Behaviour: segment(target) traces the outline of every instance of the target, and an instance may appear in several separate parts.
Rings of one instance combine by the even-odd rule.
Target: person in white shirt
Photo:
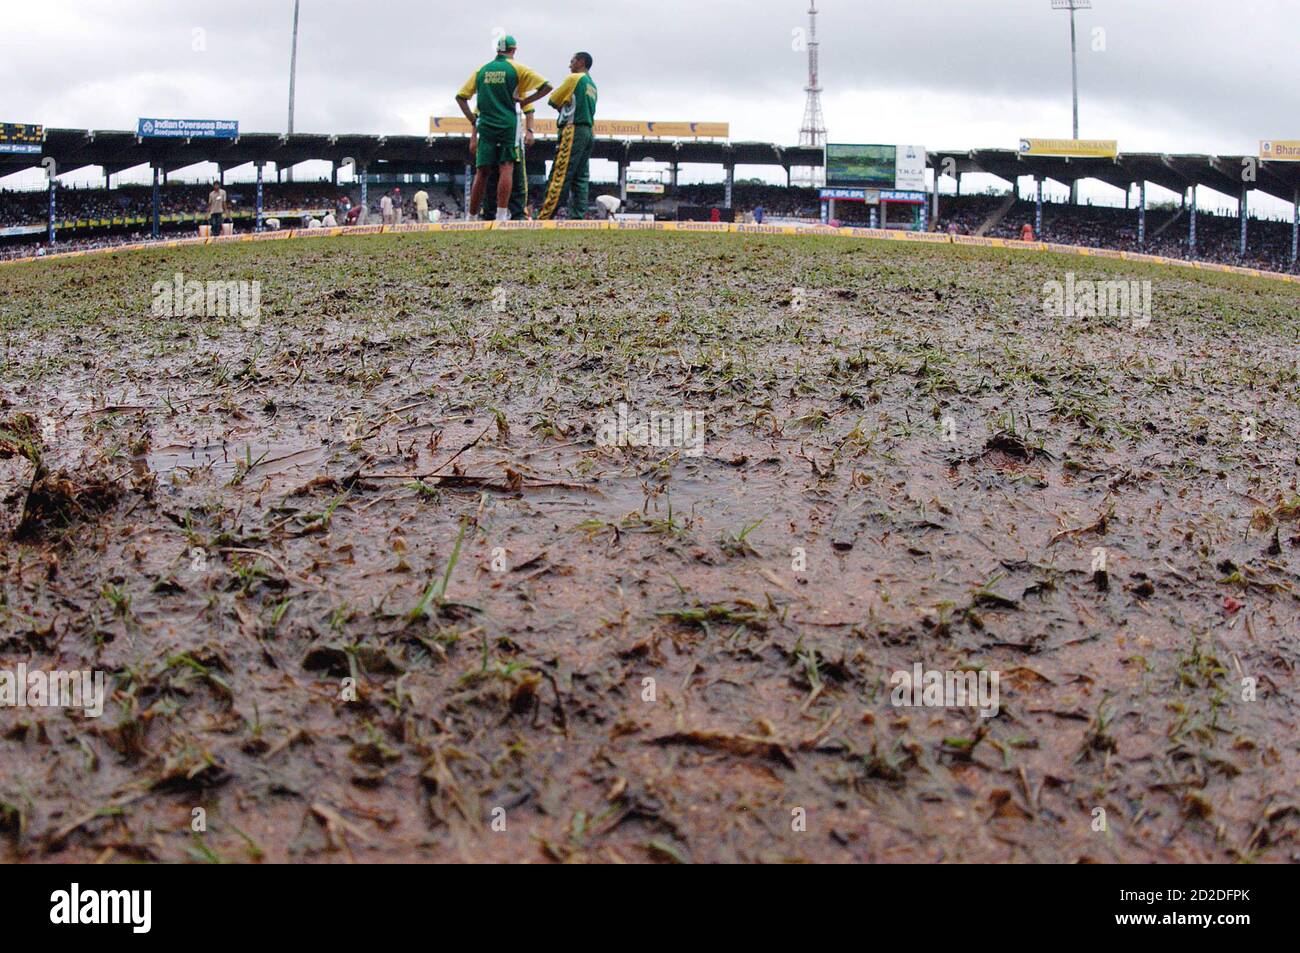
[[[428,193],[422,189],[415,193],[413,199],[416,209],[417,221],[422,224],[429,223]]]
[[[330,228],[337,227],[337,221],[333,212],[329,210],[324,217],[322,223],[323,227]]]
[[[384,194],[380,201],[380,207],[382,223],[386,225],[392,225],[394,221],[393,199],[387,194]]]
[[[215,236],[221,234],[224,217],[226,211],[227,193],[221,186],[219,180],[212,180],[212,190],[208,197],[208,209],[210,221],[211,234]]]

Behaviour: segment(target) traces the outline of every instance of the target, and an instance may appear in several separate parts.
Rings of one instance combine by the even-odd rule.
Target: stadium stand
[[[152,188],[144,185],[126,185],[109,190],[98,188],[60,188],[57,193],[57,216],[60,220],[97,221],[131,217],[149,217],[152,213]],[[329,183],[267,185],[264,190],[264,209],[269,212],[302,209],[326,209],[334,206],[349,190],[332,187]],[[0,228],[44,223],[48,214],[48,192],[42,191],[0,191]],[[210,185],[170,184],[160,189],[160,213],[166,215],[204,213]],[[232,209],[248,209],[254,205],[255,184],[229,184],[226,188]]]
[[[1004,202],[1006,196],[991,194],[964,196],[960,197],[944,196],[941,202],[942,216],[940,222],[940,231],[952,231],[956,234],[967,235],[976,235],[985,223]],[[956,225],[955,229],[950,229],[948,225]]]
[[[1188,259],[1186,215],[1177,208],[1150,208],[1147,217],[1148,239],[1144,247],[1138,240],[1137,210],[1118,207],[1083,205],[1074,206],[1064,202],[1045,202],[1041,240],[1085,247],[1104,248]],[[1199,211],[1197,221],[1197,259],[1277,271],[1290,271],[1291,224],[1254,218],[1249,223],[1246,257],[1238,255],[1240,219]],[[949,221],[958,221],[961,234],[976,234],[977,224],[987,212],[990,203],[1000,203],[1002,196],[946,196],[941,203],[942,214],[939,231],[947,230]],[[986,233],[990,238],[1019,239],[1022,225],[1035,223],[1035,202],[1021,199],[1014,203],[1003,219]],[[1174,218],[1178,221],[1161,235],[1156,234]]]
[[[1188,259],[1186,213],[1176,207],[1149,208],[1147,245],[1139,245],[1136,209],[1045,201],[1041,239],[1062,244],[1140,252]],[[129,185],[113,189],[61,189],[58,195],[59,219],[95,222],[118,220],[125,224],[98,230],[89,226],[56,243],[59,252],[148,240],[152,195],[151,187]],[[1239,222],[1236,216],[1200,211],[1196,259],[1280,271],[1290,271],[1291,223],[1256,218],[1250,222],[1246,257],[1238,256]],[[821,211],[817,190],[740,182],[734,189],[733,205],[744,213],[762,205],[769,218],[815,220]],[[359,188],[317,183],[267,184],[264,190],[264,213],[305,212],[317,216],[338,208],[343,199],[359,202]],[[1007,203],[1008,194],[944,195],[937,230],[972,236]],[[187,217],[172,225],[173,230],[194,228],[201,220],[209,185],[172,184],[159,189],[163,215]],[[674,218],[678,205],[717,207],[725,200],[722,184],[693,184],[681,186],[670,195],[633,204],[664,218]],[[44,225],[47,209],[47,192],[0,191],[0,227]],[[402,186],[404,221],[415,221],[414,193],[423,187],[430,195],[430,207],[448,217],[461,211],[461,189],[430,185]],[[996,238],[1018,240],[1023,224],[1035,222],[1035,202],[1018,198],[986,235]],[[28,256],[45,243],[44,230],[0,243],[0,259]],[[255,186],[239,183],[226,186],[241,228],[252,226],[250,207]],[[859,225],[868,222],[868,208],[858,203],[844,203],[836,210],[841,223]],[[378,221],[381,185],[369,189],[370,222]],[[619,183],[594,183],[591,196],[620,194]],[[533,185],[529,196],[534,205],[541,200],[541,188]]]

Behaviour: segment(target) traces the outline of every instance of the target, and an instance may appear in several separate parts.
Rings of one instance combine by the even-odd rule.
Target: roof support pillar
[[[1293,227],[1290,261],[1292,270],[1296,270],[1298,257],[1300,257],[1300,185],[1295,190],[1294,200]]]
[[[1035,235],[1038,240],[1043,240],[1043,188],[1044,180],[1042,176],[1035,175],[1036,189],[1035,230]]]
[[[1197,253],[1197,200],[1196,187],[1194,183],[1190,188],[1189,217],[1188,257],[1195,260]]]
[[[255,230],[260,233],[263,229],[264,189],[264,162],[259,160],[256,164],[256,215]]]
[[[1239,256],[1244,258],[1246,254],[1247,244],[1248,216],[1248,186],[1244,183],[1241,189],[1239,207],[1240,229],[1239,252]]]
[[[1138,236],[1139,246],[1145,248],[1146,244],[1147,224],[1147,184],[1144,179],[1139,185],[1138,232]]]
[[[153,177],[152,188],[152,238],[157,239],[160,233],[160,170],[158,164],[152,166]]]
[[[55,225],[57,201],[56,197],[57,187],[55,176],[51,173],[48,177],[48,210],[47,243],[52,247],[56,242],[56,229]]]

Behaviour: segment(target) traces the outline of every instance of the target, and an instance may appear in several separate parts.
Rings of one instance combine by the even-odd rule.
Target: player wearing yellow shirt
[[[548,102],[560,112],[557,119],[559,135],[556,155],[546,193],[538,219],[551,219],[563,201],[566,192],[570,197],[569,208],[570,219],[586,218],[588,203],[589,164],[594,144],[593,130],[598,93],[596,85],[589,74],[593,59],[589,53],[579,52],[572,57],[570,64],[571,74],[556,90]]]
[[[507,34],[498,41],[496,58],[477,70],[456,95],[456,100],[466,118],[474,127],[476,146],[476,172],[471,192],[469,217],[476,216],[483,200],[489,172],[493,167],[499,170],[497,194],[497,220],[506,220],[509,214],[507,209],[513,186],[518,124],[517,103],[526,108],[551,91],[552,87],[537,73],[512,60],[518,46],[515,39]],[[476,99],[477,115],[468,107],[471,96]]]

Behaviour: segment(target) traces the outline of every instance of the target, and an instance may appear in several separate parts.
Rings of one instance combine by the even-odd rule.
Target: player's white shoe
[[[510,220],[510,214],[508,209],[498,209],[496,212],[496,222],[505,222]]]

